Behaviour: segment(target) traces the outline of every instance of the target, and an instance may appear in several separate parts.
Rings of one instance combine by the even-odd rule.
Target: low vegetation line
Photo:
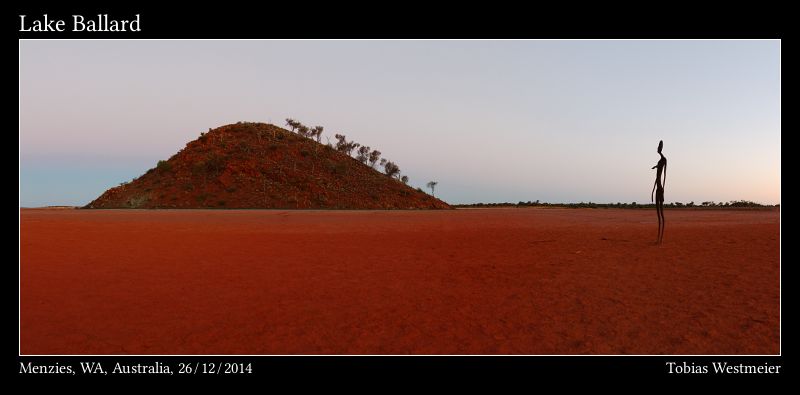
[[[533,201],[513,203],[508,202],[494,203],[450,204],[454,208],[515,208],[538,207],[565,208],[612,208],[635,209],[651,209],[655,208],[655,204],[638,204],[637,202],[627,203],[596,203],[592,202],[584,203],[553,203],[541,202],[537,201]],[[675,202],[664,204],[664,208],[716,209],[729,209],[733,208],[746,209],[766,209],[779,208],[780,204],[772,205],[765,205],[750,201],[741,200],[737,201],[721,202],[706,201],[698,205],[693,202],[685,203],[679,202]]]

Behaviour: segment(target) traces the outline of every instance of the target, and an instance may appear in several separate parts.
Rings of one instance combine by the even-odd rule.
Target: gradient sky
[[[743,199],[772,204],[780,202],[781,87],[780,41],[62,41],[27,41],[20,43],[20,205],[84,205],[110,187],[138,176],[212,127],[243,121],[262,121],[283,125],[283,118],[292,117],[308,125],[323,125],[329,137],[338,132],[379,150],[399,165],[415,187],[437,179],[437,196],[451,203],[492,202],[539,200],[553,202],[649,202],[655,171],[657,142],[662,138],[668,162],[666,201],[726,201]]]

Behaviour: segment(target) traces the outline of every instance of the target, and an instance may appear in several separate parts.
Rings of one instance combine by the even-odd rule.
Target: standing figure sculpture
[[[656,177],[653,189],[651,192],[651,203],[653,200],[653,191],[655,194],[655,202],[659,224],[658,235],[656,244],[661,244],[663,240],[665,222],[663,210],[664,194],[664,189],[666,181],[667,159],[662,153],[663,144],[663,140],[659,142],[657,152],[661,157],[657,163],[652,169],[657,169]],[[663,184],[661,179],[663,172]]]

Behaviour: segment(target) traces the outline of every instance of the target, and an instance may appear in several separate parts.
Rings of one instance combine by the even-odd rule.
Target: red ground
[[[668,210],[664,246],[652,246],[656,233],[656,215],[652,211],[599,209],[489,209],[440,211],[173,211],[21,210],[21,353],[28,354],[627,354],[774,354],[779,352],[779,211]]]

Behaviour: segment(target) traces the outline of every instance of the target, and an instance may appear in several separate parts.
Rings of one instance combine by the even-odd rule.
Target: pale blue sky
[[[22,41],[20,46],[21,206],[84,205],[108,188],[140,175],[209,128],[239,121],[262,121],[280,124],[289,116],[311,125],[324,125],[327,136],[339,132],[382,151],[387,158],[396,161],[415,187],[437,179],[437,196],[452,203],[542,200],[553,202],[649,202],[659,139],[664,139],[664,154],[669,158],[666,201],[749,200],[772,204],[780,202],[780,41],[704,41]]]

